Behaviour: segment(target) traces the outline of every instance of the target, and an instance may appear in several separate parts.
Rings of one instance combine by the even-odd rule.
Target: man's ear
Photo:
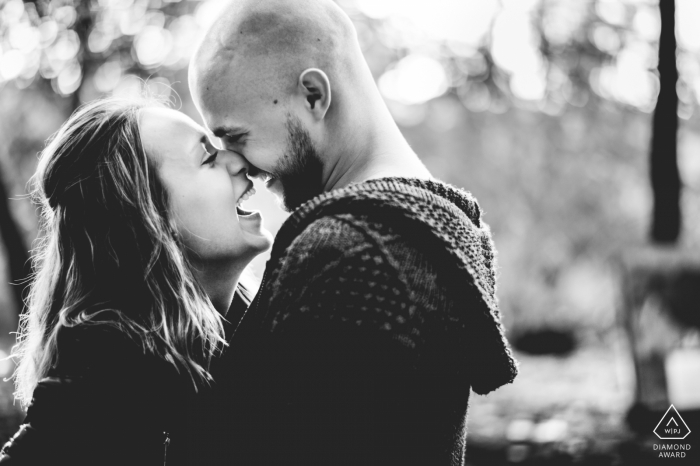
[[[304,96],[306,101],[306,109],[312,113],[319,120],[324,118],[331,104],[331,85],[328,77],[321,69],[311,68],[304,71],[300,74],[298,86]]]

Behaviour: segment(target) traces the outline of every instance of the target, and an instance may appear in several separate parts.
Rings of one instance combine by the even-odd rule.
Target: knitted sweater
[[[210,463],[297,465],[461,465],[464,461],[469,388],[482,395],[512,381],[518,369],[506,342],[495,295],[495,255],[487,225],[481,221],[481,211],[471,194],[439,182],[387,177],[354,185],[320,195],[295,211],[278,233],[260,291],[232,338],[230,348],[212,371],[220,394],[208,416],[219,440],[198,451],[211,451]]]

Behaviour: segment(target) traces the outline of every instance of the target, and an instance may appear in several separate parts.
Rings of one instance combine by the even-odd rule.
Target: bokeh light
[[[79,88],[82,78],[82,72],[80,64],[77,61],[73,60],[66,65],[52,82],[54,89],[58,94],[66,96],[72,94]]]
[[[122,68],[120,62],[117,60],[110,60],[102,64],[95,73],[94,82],[97,89],[101,92],[106,93],[112,91],[120,82],[122,75]]]
[[[700,29],[697,24],[700,18],[700,2],[693,0],[676,0],[677,8],[676,14],[678,39],[681,46],[693,52],[700,52]]]
[[[225,5],[225,2],[214,0],[207,0],[200,3],[197,7],[194,14],[197,25],[204,31],[219,17],[222,9]]]
[[[14,364],[12,360],[6,352],[0,349],[0,378],[6,377],[10,375],[14,369]]]
[[[505,70],[511,73],[510,87],[515,96],[524,100],[539,100],[544,97],[546,84],[544,62],[537,49],[538,41],[531,23],[532,8],[535,6],[534,2],[511,2],[506,2],[504,10],[499,14],[494,26],[492,51],[493,57],[497,64]]]
[[[131,74],[126,74],[119,81],[113,92],[114,97],[131,98],[137,98],[143,95],[143,81],[138,76]]]
[[[404,27],[409,36],[424,33],[433,40],[448,41],[458,43],[478,44],[489,29],[491,20],[498,9],[498,0],[461,1],[451,0],[435,0],[431,1],[415,0],[357,0],[356,4],[360,11],[372,18],[379,19],[389,19],[396,24]]]
[[[169,53],[172,46],[172,40],[171,33],[166,29],[156,26],[146,26],[143,30],[138,33],[134,42],[134,47],[138,60],[143,66],[148,68],[160,65],[165,59]]]
[[[419,0],[353,0],[351,4],[364,15],[382,23],[376,34],[382,44],[393,50],[404,50],[407,57],[417,54],[426,55],[445,66],[446,51],[454,57],[470,59],[454,62],[464,75],[454,74],[454,68],[447,67],[448,87],[453,86],[466,106],[473,111],[494,110],[493,102],[503,102],[492,92],[508,92],[518,101],[540,103],[539,108],[549,111],[567,104],[580,106],[588,102],[588,94],[570,81],[571,64],[578,60],[589,69],[574,72],[594,77],[589,86],[598,96],[647,112],[653,108],[659,86],[654,72],[660,24],[657,0],[519,0],[488,1],[438,0],[430,2]],[[401,76],[406,67],[399,62],[391,64],[380,80],[382,91],[386,98],[408,104],[422,104],[431,92],[416,91],[422,81],[429,87],[440,80],[421,75],[437,68],[429,66],[422,72],[413,69],[406,78]],[[700,49],[700,29],[694,25],[700,15],[700,3],[693,0],[678,0],[678,37],[681,55]],[[482,80],[485,72],[470,65],[483,63],[481,47],[486,47],[497,69],[505,73],[492,87],[466,81]],[[700,99],[697,84],[700,73],[690,69],[681,75],[696,100]],[[591,55],[578,58],[559,52],[575,43],[581,43],[578,49]],[[543,39],[553,55],[543,56]],[[410,93],[416,97],[405,98]]]
[[[5,80],[11,80],[17,78],[21,73],[25,64],[25,59],[23,54],[17,50],[10,50],[3,53],[0,59],[0,77]]]
[[[377,75],[383,96],[403,105],[422,105],[452,89],[470,111],[501,111],[511,99],[515,105],[533,103],[546,112],[559,111],[566,105],[585,105],[589,97],[588,87],[599,97],[648,112],[656,99],[657,79],[653,72],[660,25],[657,0],[345,0],[341,2],[355,20],[363,46],[373,50],[370,66]],[[82,21],[73,1],[60,2],[40,15],[33,3],[7,0],[1,5],[0,80],[28,87],[37,75],[50,81],[63,96],[85,80],[95,92],[108,93],[117,89],[123,76],[130,73],[142,78],[161,77],[172,79],[172,73],[185,68],[203,32],[219,15],[226,3],[218,0],[91,0],[89,27],[81,38],[75,26]],[[700,29],[694,24],[700,15],[700,1],[678,0],[679,62],[688,53],[696,62],[700,44]],[[700,70],[686,65],[681,70],[681,80],[693,104],[682,107],[690,113],[700,100]],[[75,62],[82,68],[86,62],[97,62],[95,66],[77,73]],[[569,51],[574,43],[581,56],[575,58]]]
[[[626,3],[618,0],[598,0],[595,4],[596,11],[601,18],[608,23],[613,25],[620,26],[624,25],[627,19],[628,9]]]
[[[378,84],[381,91],[385,97],[403,104],[420,104],[443,94],[448,88],[446,75],[441,63],[430,57],[417,54],[411,54],[401,60],[392,68],[379,78]]]

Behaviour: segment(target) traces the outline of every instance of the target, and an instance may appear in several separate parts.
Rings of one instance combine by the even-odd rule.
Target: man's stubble
[[[324,191],[322,178],[323,174],[323,163],[315,147],[308,131],[298,117],[288,114],[286,124],[288,132],[287,146],[283,156],[272,175],[279,180],[282,186],[283,204],[285,210],[292,212],[304,203],[320,194]]]

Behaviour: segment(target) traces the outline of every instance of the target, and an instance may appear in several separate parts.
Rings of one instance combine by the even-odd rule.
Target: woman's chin
[[[238,221],[242,230],[247,233],[257,236],[270,236],[270,233],[263,227],[263,218],[260,212],[254,210],[248,211],[237,206],[237,213]]]
[[[256,241],[254,246],[256,250],[256,255],[268,251],[272,247],[273,241],[273,237],[271,233],[266,229],[262,229],[256,237],[257,241]]]
[[[264,228],[262,217],[259,212],[251,212],[250,215],[244,216],[239,216],[239,221],[241,228],[246,238],[246,241],[252,251],[257,255],[269,250],[272,245],[274,239],[271,232]]]

